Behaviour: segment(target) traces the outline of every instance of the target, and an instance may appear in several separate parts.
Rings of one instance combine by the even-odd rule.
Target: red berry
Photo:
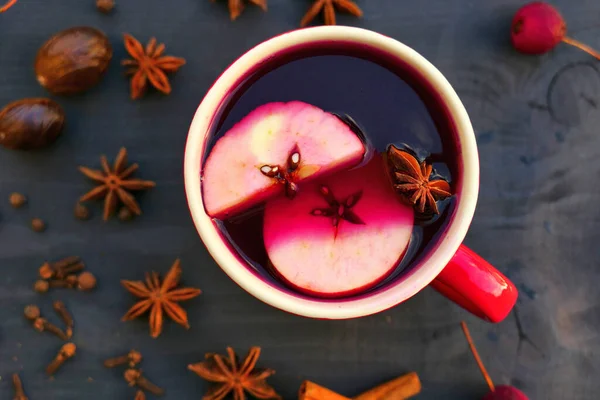
[[[490,392],[485,396],[484,396],[483,400],[529,400],[528,398],[524,393],[512,386],[500,385],[501,386],[496,386],[494,391]]]
[[[545,53],[553,49],[556,45],[562,41],[566,34],[566,24],[560,13],[551,5],[541,2],[532,2],[524,6],[518,10],[513,19],[511,27],[511,38],[514,48],[522,53],[535,54],[540,54]]]

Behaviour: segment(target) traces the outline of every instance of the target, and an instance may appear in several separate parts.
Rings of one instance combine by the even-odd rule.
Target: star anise
[[[359,191],[348,196],[342,201],[338,201],[328,186],[322,184],[319,188],[319,192],[328,204],[328,207],[324,208],[315,208],[309,213],[314,216],[319,216],[331,218],[333,226],[335,230],[334,237],[337,237],[340,222],[344,220],[353,224],[365,225],[365,224],[362,220],[352,209],[359,201],[362,196],[362,191]]]
[[[122,66],[131,67],[126,70],[126,74],[132,75],[130,86],[131,94],[131,99],[139,99],[144,93],[149,81],[151,85],[164,94],[169,94],[171,91],[171,86],[165,73],[175,72],[186,63],[185,59],[172,56],[163,56],[165,49],[165,45],[161,43],[157,45],[157,41],[154,37],[149,40],[145,50],[139,41],[129,34],[124,34],[124,43],[127,51],[133,59],[127,59],[122,61]]]
[[[314,4],[310,8],[301,21],[301,27],[304,27],[311,23],[314,18],[322,11],[324,15],[324,21],[326,25],[336,25],[335,7],[342,11],[351,14],[357,17],[361,17],[363,14],[362,10],[358,7],[354,1],[348,0],[315,0]]]
[[[179,259],[177,259],[172,266],[162,282],[157,272],[146,273],[145,282],[137,281],[122,280],[121,283],[130,293],[142,299],[129,309],[122,319],[124,321],[130,321],[140,316],[150,309],[150,334],[153,338],[157,338],[161,334],[163,325],[163,312],[174,321],[189,330],[189,325],[186,311],[177,303],[183,301],[189,300],[201,294],[201,290],[194,288],[175,288],[178,286],[182,272]]]
[[[433,167],[424,160],[420,164],[415,156],[408,152],[392,145],[388,148],[387,155],[387,159],[393,173],[394,186],[398,194],[408,203],[414,206],[417,211],[422,214],[428,212],[435,214],[440,214],[437,205],[437,201],[451,196],[450,187],[447,181],[441,178],[432,179]]]
[[[261,351],[260,347],[252,347],[242,363],[240,364],[234,351],[231,347],[227,347],[227,356],[210,353],[205,356],[205,361],[188,365],[188,369],[192,371],[204,379],[215,383],[204,396],[202,400],[220,400],[225,398],[229,394],[233,395],[234,400],[246,400],[246,396],[245,392],[258,399],[282,399],[269,384],[265,380],[276,372],[270,369],[262,369],[254,368],[257,362]]]
[[[244,0],[228,0],[228,4],[230,15],[232,21],[237,19],[241,14],[244,9]],[[267,0],[247,0],[251,3],[255,5],[260,7],[263,11],[267,11]],[[215,0],[210,1],[215,2]]]
[[[101,184],[80,198],[79,202],[84,202],[90,200],[105,197],[103,217],[105,221],[114,214],[119,200],[136,215],[141,215],[141,210],[137,202],[129,191],[150,189],[155,186],[155,182],[129,178],[138,168],[138,164],[133,164],[127,167],[127,149],[121,148],[117,156],[112,169],[110,167],[106,156],[102,155],[101,160],[102,170],[94,170],[80,165],[79,169],[84,175]]]

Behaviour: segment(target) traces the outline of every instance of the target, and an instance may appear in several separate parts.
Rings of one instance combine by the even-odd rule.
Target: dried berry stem
[[[17,1],[18,0],[9,0],[4,6],[0,7],[0,13],[2,13],[6,11],[14,5]]]
[[[468,328],[465,322],[462,320],[461,325],[463,331],[472,353],[481,372],[489,387],[492,392],[495,391],[495,387],[476,349],[471,336]]]
[[[17,373],[16,373],[12,375],[14,390],[15,393],[14,400],[28,400],[28,399],[25,395],[21,379]]]
[[[588,46],[572,38],[566,36],[561,40],[565,43],[574,46],[587,53],[599,60],[600,60],[600,53]]]

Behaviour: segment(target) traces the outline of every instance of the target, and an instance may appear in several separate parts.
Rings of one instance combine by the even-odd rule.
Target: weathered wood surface
[[[224,1],[214,5],[207,0],[117,0],[118,8],[112,17],[96,13],[92,0],[23,0],[0,18],[0,105],[21,97],[47,95],[35,80],[32,67],[37,47],[54,32],[71,26],[89,24],[107,31],[116,51],[108,76],[98,87],[86,95],[59,99],[68,112],[68,131],[54,148],[34,154],[0,151],[0,198],[6,199],[11,191],[26,192],[31,202],[24,210],[14,211],[5,200],[0,201],[0,398],[11,398],[10,373],[20,371],[30,399],[79,399],[134,398],[119,372],[103,369],[102,359],[136,348],[144,353],[144,372],[168,391],[167,398],[199,399],[207,385],[186,369],[186,364],[200,360],[206,351],[221,351],[229,344],[243,352],[254,344],[265,349],[260,363],[279,371],[270,381],[286,399],[293,399],[302,379],[311,379],[349,396],[412,369],[419,373],[425,387],[419,399],[478,399],[487,390],[463,338],[458,321],[467,319],[483,359],[497,384],[508,383],[523,389],[532,399],[579,400],[598,398],[600,358],[600,270],[597,263],[600,256],[600,190],[594,185],[600,171],[600,65],[581,52],[563,45],[549,55],[533,57],[516,54],[506,40],[511,14],[523,1],[447,1],[357,0],[366,13],[363,20],[340,17],[340,23],[361,26],[389,35],[415,48],[444,72],[464,101],[477,131],[482,169],[479,205],[466,243],[510,276],[522,290],[517,312],[497,326],[474,319],[430,289],[424,291],[405,304],[381,314],[353,321],[314,321],[285,314],[259,302],[237,287],[213,262],[197,236],[187,210],[182,181],[182,155],[189,123],[201,98],[219,73],[245,50],[274,35],[296,28],[309,3],[301,0],[270,0],[267,15],[250,5],[237,23],[229,22]],[[100,152],[113,157],[123,144],[141,166],[141,175],[158,182],[158,188],[143,196],[144,217],[128,225],[100,222],[98,206],[94,220],[83,224],[72,218],[73,201],[90,187],[75,167],[96,163]],[[185,283],[201,287],[205,294],[188,304],[191,331],[169,323],[159,340],[150,339],[144,320],[126,324],[118,322],[133,300],[119,285],[119,278],[136,279],[149,268],[165,271],[176,257],[182,257]],[[167,44],[168,53],[186,57],[189,63],[174,77],[170,99],[153,94],[138,102],[128,101],[128,86],[117,63],[125,56],[120,33],[129,32],[144,41],[153,35]],[[34,332],[22,316],[23,306],[35,302],[50,316],[53,298],[62,298],[75,316],[78,355],[50,382],[42,370],[60,346],[58,339]],[[81,255],[100,281],[94,294],[56,292],[38,297],[30,288],[41,261],[73,254]],[[600,48],[600,1],[555,1],[563,10],[574,37]],[[48,232],[35,235],[26,225],[36,215],[48,221]]]

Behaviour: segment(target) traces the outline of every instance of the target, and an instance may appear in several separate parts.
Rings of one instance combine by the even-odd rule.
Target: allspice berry
[[[41,46],[37,54],[35,62],[35,70],[38,82],[51,93],[58,94],[72,94],[84,92],[97,84],[105,74],[113,55],[112,47],[106,35],[100,30],[90,27],[83,26],[70,28],[57,33]]]
[[[104,13],[109,13],[114,9],[115,5],[115,4],[114,0],[96,0],[96,6],[98,10]]]
[[[62,108],[58,103],[46,98],[25,98],[11,103],[4,107],[0,112],[0,144],[7,148],[17,150],[26,150],[46,147],[55,142],[62,132],[65,121],[65,114]]]
[[[31,225],[32,229],[36,232],[41,232],[45,231],[46,227],[44,221],[38,218],[34,218],[33,220],[32,218]]]
[[[80,203],[77,203],[74,210],[74,214],[77,219],[82,220],[88,220],[90,217],[90,212],[88,207]]]
[[[26,202],[26,198],[23,194],[15,192],[10,195],[9,200],[10,203],[13,208],[19,208],[23,206]]]
[[[78,277],[78,289],[84,291],[88,291],[93,289],[96,285],[96,279],[94,275],[92,273],[88,272],[82,272]]]
[[[38,293],[44,293],[48,292],[49,288],[49,282],[48,282],[44,280],[39,280],[35,282],[34,287],[34,291]]]

